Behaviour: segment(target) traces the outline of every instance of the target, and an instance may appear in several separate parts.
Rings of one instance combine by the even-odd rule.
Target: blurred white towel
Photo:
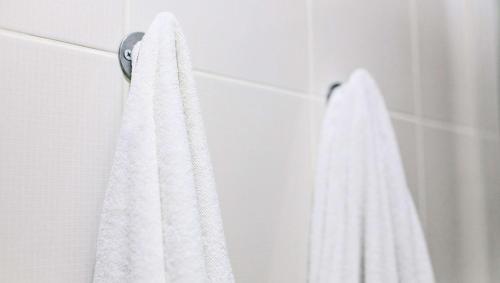
[[[157,16],[141,42],[133,49],[133,71],[130,91],[123,116],[123,122],[118,142],[108,188],[105,196],[98,239],[94,283],[119,283],[212,282],[221,283],[234,281],[226,250],[222,224],[211,165],[201,117],[198,98],[195,89],[187,47],[178,23],[172,14],[164,13]]]
[[[354,72],[348,81],[335,91],[329,102],[323,123],[319,151],[310,240],[310,283],[349,283],[353,282],[374,283],[425,283],[434,282],[432,269],[424,237],[412,199],[407,186],[399,154],[399,150],[385,104],[374,81],[366,71],[360,70]]]

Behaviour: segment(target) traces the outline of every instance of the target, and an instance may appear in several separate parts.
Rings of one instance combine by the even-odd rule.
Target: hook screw
[[[132,71],[132,51],[136,43],[143,39],[144,33],[140,32],[135,32],[126,36],[122,41],[119,47],[118,53],[119,61],[122,70],[127,79],[131,80],[130,79]]]
[[[132,50],[128,49],[127,48],[124,52],[124,56],[126,60],[131,61],[132,59]]]

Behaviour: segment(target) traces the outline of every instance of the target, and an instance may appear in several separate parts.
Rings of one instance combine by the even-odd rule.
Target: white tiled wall
[[[117,42],[121,39],[122,32],[124,28],[125,14],[125,3],[121,0],[108,0],[104,1],[92,0],[80,1],[74,0],[70,1],[60,0],[0,0],[0,27],[4,30],[10,30],[37,36],[108,51],[115,51]]]
[[[382,1],[342,0],[311,0],[313,35],[312,93],[321,97],[331,82],[346,77],[349,71],[358,66],[366,67],[378,81],[390,108],[400,145],[409,183],[425,227],[438,282],[486,283],[499,281],[500,248],[498,215],[500,204],[500,161],[498,65],[499,61],[498,28],[498,2],[494,0],[467,1],[433,0]],[[322,115],[313,115],[313,127],[317,122]]]
[[[364,0],[312,0],[311,14],[313,43],[312,47],[314,71],[312,90],[323,98],[329,84],[334,80],[345,80],[354,67],[362,67],[371,72],[379,81],[381,87],[384,91],[389,105],[392,109],[408,113],[414,113],[414,97],[412,72],[411,25],[409,18],[410,11],[409,7],[410,1],[391,0],[368,1]]]
[[[121,74],[114,55],[53,41],[0,30],[0,143],[0,282],[89,282],[95,251],[95,235],[102,198],[121,114],[122,93]]]
[[[237,282],[306,282],[307,238],[317,136],[326,90],[331,82],[344,80],[355,67],[366,67],[380,84],[392,113],[410,186],[426,228],[438,282],[490,283],[499,281],[500,244],[498,240],[500,207],[500,147],[498,125],[498,30],[496,25],[498,6],[495,0],[422,0],[276,0],[214,1],[146,0],[80,1],[0,0],[0,282],[90,282],[98,217],[127,86],[122,77],[115,52],[121,38],[127,32],[146,29],[156,13],[167,10],[176,14],[183,25],[190,46],[213,159],[230,254]]]
[[[173,12],[182,24],[191,47],[194,67],[205,72],[224,75],[230,77],[302,92],[307,92],[308,83],[307,54],[307,17],[305,0],[257,0],[235,1],[221,0],[205,1],[195,0],[173,1],[151,0],[130,0],[130,30],[146,30],[157,12],[167,10]]]
[[[218,182],[226,233],[235,272],[238,282],[303,282],[305,278],[305,268],[307,260],[307,236],[303,228],[308,226],[309,187],[311,180],[307,130],[309,125],[307,119],[308,101],[304,98],[290,95],[285,92],[268,90],[259,87],[221,80],[215,80],[209,76],[197,75],[200,92],[204,93],[202,100],[205,110],[208,135],[214,160],[215,173]]]

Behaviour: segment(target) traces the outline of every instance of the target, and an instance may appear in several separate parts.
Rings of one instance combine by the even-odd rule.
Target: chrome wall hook
[[[138,42],[143,39],[144,33],[142,32],[133,32],[128,35],[121,41],[118,52],[118,56],[121,68],[125,76],[130,80],[132,71],[132,51],[134,46]]]
[[[341,84],[340,82],[334,82],[330,87],[328,92],[327,94],[327,98],[326,100],[328,101],[332,95],[336,88],[337,88],[342,85]]]

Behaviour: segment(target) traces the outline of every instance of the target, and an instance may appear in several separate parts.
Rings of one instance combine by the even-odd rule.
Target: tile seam
[[[14,38],[27,41],[30,41],[43,44],[54,45],[61,48],[65,48],[73,50],[96,54],[96,55],[107,56],[107,57],[116,56],[116,52],[112,52],[107,50],[97,48],[83,45],[69,42],[63,41],[56,39],[45,37],[23,32],[8,29],[0,27],[0,35],[3,35],[7,37]]]

